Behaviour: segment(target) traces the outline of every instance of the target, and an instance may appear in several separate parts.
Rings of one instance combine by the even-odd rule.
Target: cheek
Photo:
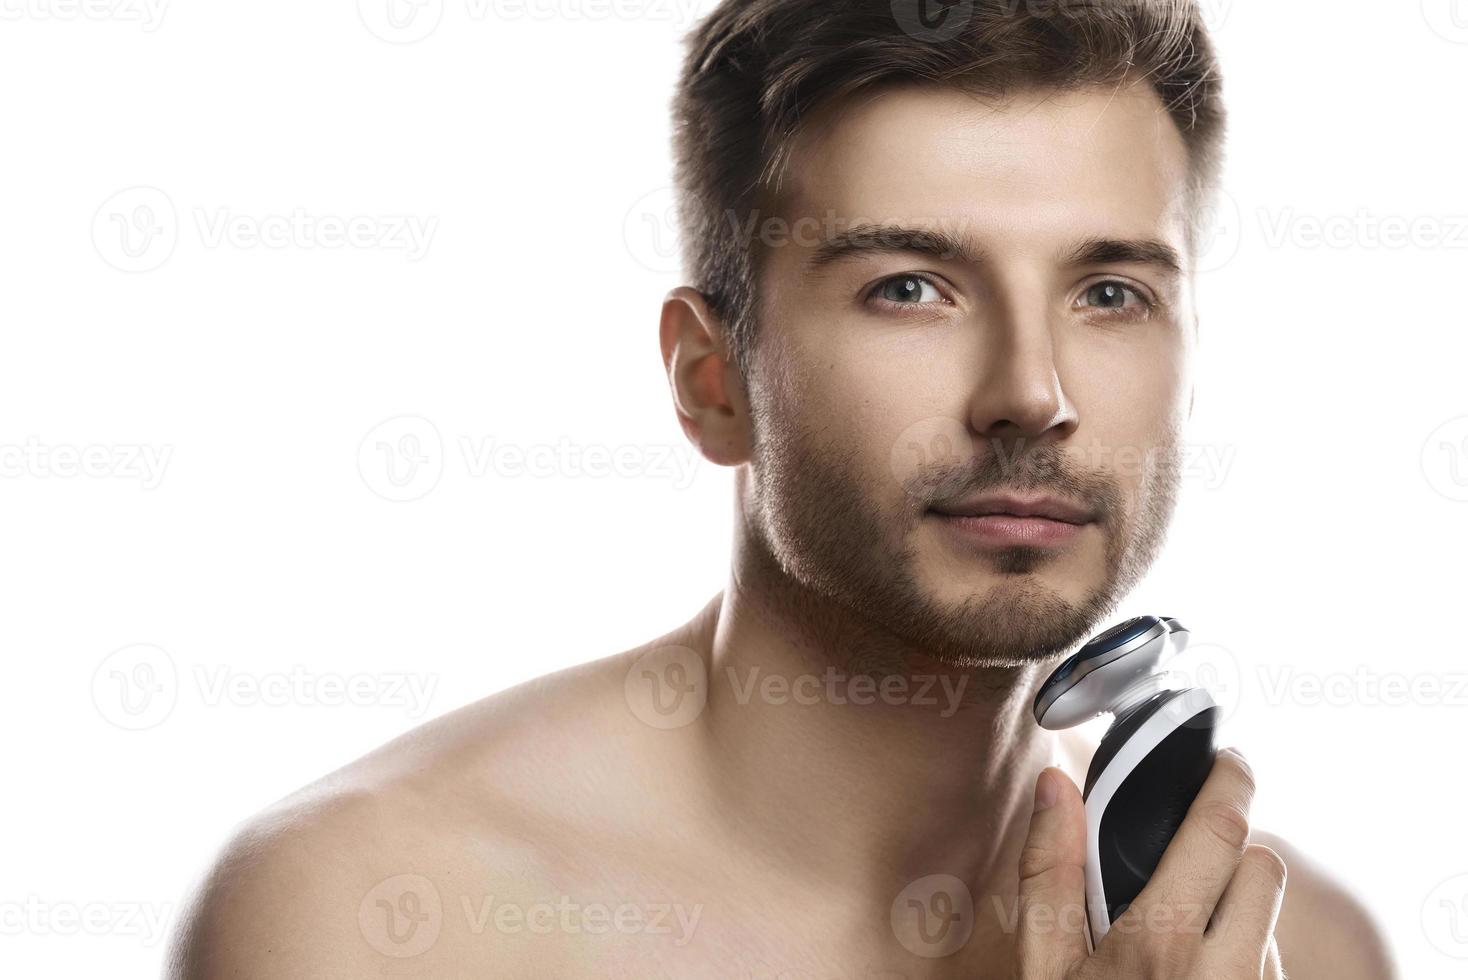
[[[784,344],[775,410],[797,430],[807,452],[829,457],[820,465],[842,473],[844,480],[861,484],[851,489],[874,511],[891,516],[909,509],[909,489],[917,476],[971,448],[962,417],[962,401],[945,400],[933,394],[942,389],[913,364],[912,351],[880,354],[855,344],[804,342]]]
[[[964,369],[964,354],[910,335],[905,340],[871,344],[852,344],[830,350],[813,382],[825,422],[859,450],[865,466],[881,470],[897,492],[916,470],[972,453],[972,434],[967,430],[972,378]]]
[[[1077,343],[1067,345],[1058,365],[1063,388],[1078,412],[1080,433],[1145,448],[1187,413],[1187,347],[1177,335],[1161,333],[1142,342],[1121,344],[1105,342]]]
[[[942,413],[963,417],[980,372],[982,357],[980,332],[964,322],[898,323],[873,318],[870,322],[856,319],[826,333],[820,354],[811,359],[823,373],[822,383],[834,388],[834,398],[860,412],[872,423],[880,426]]]
[[[1123,352],[1092,347],[1086,356],[1073,357],[1062,376],[1063,385],[1076,410],[1079,425],[1069,441],[1077,468],[1106,477],[1121,494],[1120,504],[1127,513],[1135,513],[1144,495],[1155,492],[1156,479],[1165,475],[1164,467],[1173,466],[1172,457],[1187,411],[1186,357],[1182,344],[1156,343],[1142,350]]]

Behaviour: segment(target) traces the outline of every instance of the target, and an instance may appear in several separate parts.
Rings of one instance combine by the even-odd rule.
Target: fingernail
[[[1034,802],[1034,810],[1039,811],[1051,807],[1056,801],[1058,797],[1058,786],[1055,779],[1049,772],[1048,768],[1039,775],[1036,784]]]

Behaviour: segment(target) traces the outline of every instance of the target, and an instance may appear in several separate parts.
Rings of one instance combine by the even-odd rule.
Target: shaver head
[[[1104,713],[1113,712],[1132,703],[1160,685],[1155,670],[1164,660],[1185,648],[1189,634],[1185,627],[1174,618],[1143,615],[1118,623],[1094,637],[1058,667],[1040,688],[1034,703],[1034,716],[1042,728],[1057,730],[1072,727]]]

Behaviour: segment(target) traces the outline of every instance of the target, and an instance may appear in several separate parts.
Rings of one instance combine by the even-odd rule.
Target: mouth
[[[996,546],[1032,545],[1037,546],[1057,546],[1071,542],[1097,518],[1093,509],[1056,497],[1023,498],[1011,495],[990,495],[963,501],[935,504],[928,513],[955,532],[981,545]]]
[[[975,518],[991,516],[1001,516],[1023,518],[1037,518],[1077,525],[1091,523],[1095,518],[1094,510],[1054,496],[1023,498],[1011,495],[988,495],[963,501],[936,504],[931,509],[942,516]]]

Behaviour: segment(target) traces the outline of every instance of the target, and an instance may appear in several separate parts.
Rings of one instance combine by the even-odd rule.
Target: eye
[[[1144,318],[1152,312],[1156,304],[1137,288],[1119,280],[1105,280],[1089,285],[1082,295],[1083,304],[1105,312],[1108,315],[1127,315]]]
[[[878,300],[891,305],[913,306],[936,302],[946,302],[941,292],[931,280],[921,275],[909,273],[891,277],[878,283],[868,296],[868,300]]]

